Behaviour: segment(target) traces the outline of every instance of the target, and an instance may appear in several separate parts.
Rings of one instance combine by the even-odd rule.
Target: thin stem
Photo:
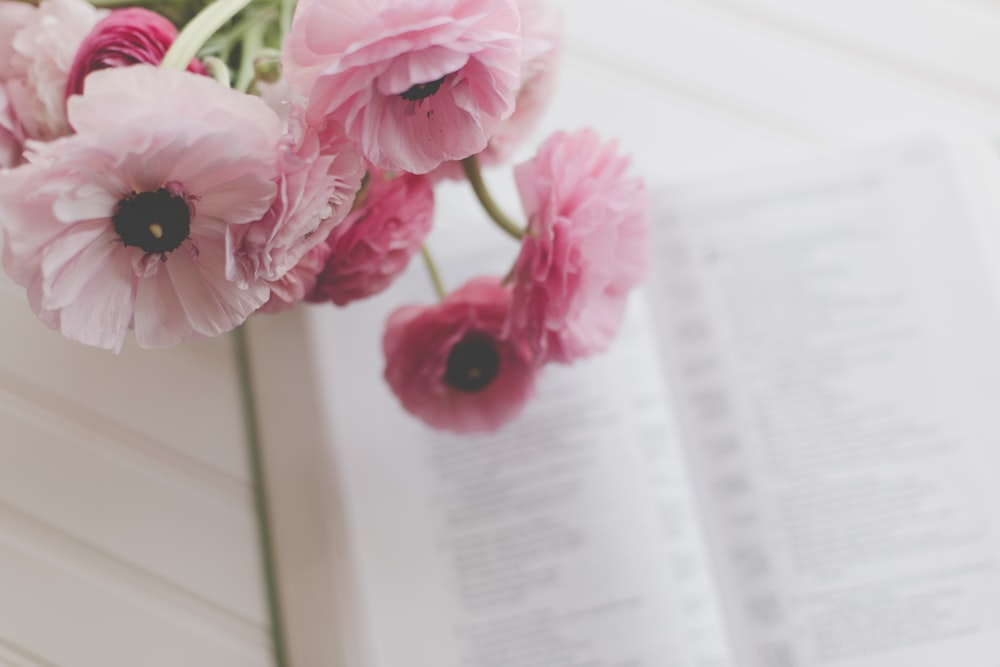
[[[289,33],[296,4],[295,0],[281,0],[279,14],[279,27],[282,43],[285,37]]]
[[[253,0],[216,0],[196,15],[191,21],[186,24],[168,50],[162,62],[162,67],[185,70],[190,62],[209,39],[224,25],[248,5]]]
[[[271,630],[274,667],[289,667],[282,610],[280,600],[274,543],[264,471],[263,455],[250,366],[247,336],[244,326],[239,326],[234,332],[233,338],[244,424],[260,550],[266,594],[266,600]]]
[[[264,34],[268,25],[262,21],[254,23],[248,30],[242,41],[240,66],[237,74],[235,88],[246,93],[254,81],[256,74],[254,61],[258,53],[263,48]]]
[[[445,300],[447,293],[442,281],[437,267],[426,246],[424,244],[421,248],[421,253],[439,300]]]
[[[230,73],[228,66],[220,58],[213,56],[203,58],[203,63],[213,78],[219,83],[227,88],[231,86]]]
[[[464,172],[479,201],[492,220],[505,232],[517,240],[521,240],[524,235],[524,230],[502,212],[489,193],[482,176],[477,158],[473,155],[461,161]]]

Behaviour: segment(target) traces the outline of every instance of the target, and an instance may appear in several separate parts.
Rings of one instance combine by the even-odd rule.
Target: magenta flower
[[[533,391],[537,369],[526,347],[502,334],[510,299],[509,290],[501,287],[498,278],[476,278],[451,294],[441,303],[431,306],[406,306],[395,311],[389,318],[383,340],[386,363],[384,377],[406,410],[433,427],[463,433],[492,431],[520,413]]]
[[[93,72],[83,95],[68,99],[68,117],[76,133],[51,142],[31,145],[25,164],[0,175],[0,217],[4,222],[4,268],[15,281],[27,288],[30,306],[42,320],[71,339],[118,351],[129,328],[133,328],[140,347],[159,347],[217,334],[234,328],[267,300],[269,289],[262,281],[242,287],[226,279],[228,227],[257,221],[268,209],[276,193],[276,149],[282,130],[277,116],[259,99],[225,88],[206,77],[143,65]]]
[[[514,336],[524,339],[540,360],[566,363],[605,350],[618,330],[629,291],[643,279],[647,265],[648,201],[642,180],[626,176],[629,159],[618,154],[614,143],[604,144],[594,131],[586,130],[572,134],[557,133],[544,143],[535,158],[515,168],[515,178],[529,224],[515,267],[511,311],[507,330]]]
[[[447,160],[458,160],[483,150],[498,124],[512,113],[520,78],[520,20],[514,0],[375,0],[363,3],[346,3],[329,0],[301,0],[283,50],[284,71],[296,93],[309,97],[310,119],[328,117],[343,125],[347,134],[367,160],[385,170],[425,173]]]
[[[127,66],[141,63],[157,65],[161,63],[166,52],[178,34],[176,27],[166,18],[150,10],[138,6],[114,10],[98,22],[77,49],[68,77],[65,96],[83,93],[85,77],[91,72],[107,68]],[[193,58],[187,70],[199,74],[207,74],[204,66],[197,60]]]
[[[308,300],[315,302],[330,301],[341,305],[373,295],[387,288],[406,267],[412,257],[420,248],[431,227],[434,208],[434,191],[428,179],[423,176],[408,174],[392,177],[377,169],[371,169],[366,190],[356,208],[341,225],[335,228],[326,241],[330,251],[327,261]]]
[[[279,146],[279,191],[270,208],[261,219],[246,225],[228,227],[227,241],[232,253],[227,276],[242,285],[251,284],[258,280],[277,281],[290,270],[315,246],[323,242],[330,233],[349,213],[365,172],[362,161],[344,137],[341,128],[330,122],[316,128],[306,123],[302,108],[292,107],[287,120],[287,127]]]
[[[21,125],[25,136],[30,139],[50,140],[68,134],[71,130],[66,118],[65,93],[70,71],[78,48],[97,23],[108,12],[96,9],[85,0],[42,0],[36,10],[31,12],[24,24],[14,35],[12,43],[14,52],[7,68],[8,92],[14,113]]]

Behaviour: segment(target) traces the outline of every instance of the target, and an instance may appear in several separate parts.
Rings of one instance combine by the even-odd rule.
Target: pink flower
[[[279,119],[260,99],[230,90],[205,77],[143,65],[94,72],[88,79],[85,95],[69,98],[68,117],[77,133],[51,142],[31,144],[26,164],[0,175],[0,218],[5,222],[4,268],[15,281],[27,288],[30,305],[42,320],[71,339],[118,351],[129,328],[134,328],[139,346],[158,347],[221,333],[235,327],[268,299],[268,286],[262,281],[242,288],[225,278],[227,228],[258,220],[268,209],[276,192],[276,148],[281,132]]]
[[[513,0],[377,0],[361,3],[347,3],[330,0],[301,0],[283,50],[284,71],[295,91],[310,98],[310,118],[330,117],[344,126],[349,137],[369,161],[382,169],[424,174],[446,160],[458,160],[481,151],[501,121],[512,113],[520,72],[519,16]]]
[[[509,290],[501,287],[498,278],[476,278],[451,294],[441,303],[431,306],[406,306],[395,311],[389,318],[383,340],[383,347],[386,359],[385,379],[406,410],[433,427],[461,433],[492,431],[519,414],[533,390],[537,368],[526,348],[502,334],[510,297]]]
[[[367,187],[358,206],[341,225],[334,229],[326,241],[330,254],[314,288],[307,298],[312,302],[331,301],[340,306],[373,295],[387,288],[406,267],[412,257],[420,248],[431,227],[434,208],[434,191],[427,177],[409,174],[393,177],[375,168],[370,173]]]
[[[12,44],[15,52],[9,64],[8,90],[14,110],[27,138],[49,140],[70,133],[65,106],[65,93],[70,71],[78,48],[106,11],[96,9],[84,0],[42,0],[37,10],[31,13],[23,27],[15,34]]]
[[[16,57],[13,43],[16,33],[27,24],[33,14],[38,10],[34,6],[19,0],[0,0],[0,83],[11,78],[11,61]]]
[[[572,134],[557,133],[544,143],[535,158],[515,168],[515,180],[530,223],[514,268],[514,284],[508,332],[525,340],[540,359],[566,363],[605,350],[618,330],[629,291],[643,279],[647,265],[648,207],[647,195],[642,180],[625,176],[630,159],[617,154],[615,143],[603,144],[594,131],[586,130]]]
[[[301,301],[314,289],[319,274],[322,270],[330,251],[327,245],[322,243],[310,249],[297,265],[287,272],[278,280],[270,283],[271,293],[267,302],[260,308],[260,312],[269,313],[279,313],[290,309],[296,304]]]
[[[157,65],[161,63],[166,52],[177,36],[178,30],[167,18],[140,6],[114,10],[98,22],[77,49],[68,77],[65,96],[83,93],[85,77],[93,71],[142,63]],[[204,66],[196,59],[191,61],[187,70],[199,74],[206,74]]]
[[[260,280],[276,281],[299,263],[303,256],[318,244],[323,242],[334,227],[343,221],[350,210],[364,174],[363,164],[352,147],[343,136],[341,128],[332,123],[315,128],[306,123],[301,107],[292,107],[280,146],[280,170],[278,195],[261,220],[227,230],[227,243],[233,254],[227,272],[229,279],[244,285]]]
[[[6,85],[0,81],[0,169],[12,167],[18,165],[22,161],[23,139],[19,123],[14,115],[6,89]]]
[[[515,109],[512,115],[500,123],[490,138],[487,146],[478,156],[479,163],[483,166],[497,165],[507,161],[535,128],[543,113],[547,108],[553,94],[559,62],[561,58],[563,36],[561,14],[550,4],[542,0],[516,0],[521,14],[522,38],[521,84],[517,91]],[[435,181],[445,178],[460,180],[465,177],[460,163],[450,161],[442,163],[431,175]]]
[[[15,34],[27,23],[33,12],[37,11],[35,7],[20,1],[0,0],[0,169],[15,166],[21,162],[24,137],[21,125],[15,113],[8,89],[7,82],[11,75],[11,62],[15,57],[13,42]]]

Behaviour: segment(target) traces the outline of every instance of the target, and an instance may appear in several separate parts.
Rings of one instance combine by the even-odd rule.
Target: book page
[[[1000,308],[970,210],[956,179],[948,148],[931,142],[826,169],[718,184],[713,188],[677,190],[664,198],[667,214],[657,252],[662,268],[653,291],[670,376],[676,388],[687,444],[694,460],[738,664],[750,667],[809,667],[823,665],[859,667],[995,667],[1000,659],[1000,579],[997,538],[1000,522]]]
[[[613,351],[578,366],[545,368],[536,396],[524,414],[499,433],[464,438],[433,432],[403,412],[383,381],[380,347],[383,320],[391,308],[407,302],[432,302],[433,296],[419,263],[388,295],[341,310],[310,310],[309,324],[318,355],[321,390],[340,487],[357,592],[352,609],[364,631],[364,667],[660,667],[727,667],[731,664],[674,421],[667,405],[645,311],[638,300]],[[496,261],[472,255],[445,265],[445,279],[457,286],[460,276],[493,264],[502,276],[510,251]]]

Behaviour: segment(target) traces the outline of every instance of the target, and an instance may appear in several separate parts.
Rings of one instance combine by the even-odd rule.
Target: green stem
[[[203,59],[203,63],[206,67],[210,75],[219,83],[227,88],[231,86],[229,67],[219,57],[211,56]]]
[[[479,201],[492,220],[505,232],[517,240],[521,240],[524,235],[524,230],[502,212],[489,193],[482,176],[477,158],[473,155],[461,161],[464,172]]]
[[[242,41],[240,66],[237,74],[235,88],[246,93],[254,81],[256,74],[254,63],[256,57],[263,47],[264,37],[267,27],[266,22],[260,21],[253,24],[248,30]]]
[[[447,297],[447,292],[442,281],[437,267],[425,245],[421,247],[421,253],[439,300],[443,300]]]
[[[289,33],[296,4],[296,0],[280,0],[279,27],[282,43],[285,37]]]
[[[283,617],[280,600],[275,551],[264,470],[264,462],[250,367],[247,336],[244,325],[236,328],[233,335],[235,358],[237,368],[249,466],[251,475],[254,505],[268,612],[271,630],[274,667],[289,667],[290,663],[287,654]]]
[[[224,25],[249,4],[253,0],[217,0],[203,9],[189,22],[183,28],[167,52],[162,62],[162,67],[185,70],[190,62],[209,39]]]

